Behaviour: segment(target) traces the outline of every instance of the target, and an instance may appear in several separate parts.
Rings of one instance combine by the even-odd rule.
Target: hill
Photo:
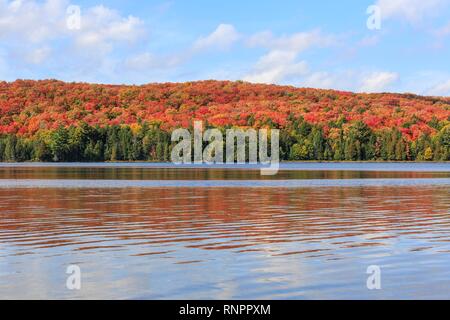
[[[83,83],[66,83],[54,80],[33,81],[27,80],[18,80],[14,82],[0,82],[0,160],[84,160],[166,160],[170,147],[170,130],[179,127],[190,127],[194,119],[203,121],[210,127],[228,128],[232,126],[247,127],[268,127],[281,129],[282,158],[295,160],[448,160],[449,150],[450,97],[425,97],[412,94],[359,94],[348,92],[223,81],[205,81],[181,83],[150,84],[139,86],[89,84]],[[122,130],[129,131],[129,144],[136,143],[139,150],[132,156],[128,146],[120,146],[110,141],[112,132],[118,136]],[[73,150],[57,151],[59,144],[66,144],[70,150],[70,143],[81,144]],[[75,132],[85,136],[79,142],[73,141]],[[151,137],[144,141],[148,131],[152,131]],[[115,156],[106,147],[116,149]],[[25,149],[20,155],[17,149]],[[88,155],[97,152],[95,158]]]

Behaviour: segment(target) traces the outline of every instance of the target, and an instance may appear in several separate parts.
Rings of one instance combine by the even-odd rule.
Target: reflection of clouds
[[[0,298],[5,299],[45,299],[51,297],[56,297],[61,294],[61,289],[66,287],[65,274],[66,268],[60,265],[60,261],[65,257],[52,257],[52,263],[47,263],[49,260],[44,257],[38,257],[35,255],[26,255],[22,256],[12,256],[8,257],[6,267],[6,276],[0,277]]]
[[[273,253],[286,252],[291,252],[305,249],[305,245],[298,243],[287,243],[285,244],[274,244],[261,246],[270,253],[258,258],[260,259],[262,266],[252,269],[252,273],[256,273],[259,274],[257,281],[258,285],[255,288],[253,295],[258,296],[258,298],[275,298],[283,291],[290,288],[300,288],[306,284],[308,278],[314,271],[304,260],[302,256],[273,256]],[[262,295],[258,291],[260,286],[266,287]],[[289,291],[291,296],[299,293],[297,292]]]

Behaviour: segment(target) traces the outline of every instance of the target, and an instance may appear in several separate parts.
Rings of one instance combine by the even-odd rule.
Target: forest
[[[68,83],[55,80],[34,81],[30,80],[18,80],[13,82],[0,82],[0,161],[42,161],[65,162],[116,161],[170,161],[171,148],[177,143],[171,141],[171,132],[177,128],[191,128],[195,120],[203,121],[205,128],[218,128],[224,131],[230,128],[274,128],[280,130],[280,159],[287,160],[354,161],[358,160],[387,161],[450,161],[450,97],[425,97],[412,94],[360,94],[340,91],[245,83],[241,81],[207,81],[151,84],[139,86]]]

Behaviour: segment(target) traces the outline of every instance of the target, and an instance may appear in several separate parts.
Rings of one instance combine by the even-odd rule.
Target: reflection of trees
[[[0,171],[0,179],[99,179],[118,180],[122,179],[131,180],[224,180],[228,179],[237,180],[284,179],[347,179],[370,178],[376,179],[387,178],[401,178],[406,179],[450,177],[450,172],[423,172],[369,171],[326,171],[280,170],[276,176],[261,176],[259,169],[253,170],[211,168],[206,169],[202,168],[197,169],[167,168],[163,168],[151,169],[147,168],[93,167],[88,168],[66,167],[44,167],[37,169],[34,167],[3,167]]]
[[[224,188],[102,189],[0,189],[0,242],[35,247],[69,245],[85,242],[113,240],[159,245],[176,243],[203,249],[231,249],[235,248],[250,249],[254,246],[290,242],[301,242],[330,241],[340,246],[347,246],[346,239],[340,242],[336,239],[357,236],[370,236],[374,238],[397,237],[400,233],[427,234],[431,238],[440,231],[439,237],[450,237],[442,232],[442,226],[449,226],[449,191],[444,187],[365,187],[361,188],[313,188],[291,189],[258,188],[252,189]]]

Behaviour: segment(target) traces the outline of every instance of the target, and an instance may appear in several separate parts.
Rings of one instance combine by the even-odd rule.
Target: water
[[[450,164],[411,164],[345,163],[341,164],[291,163],[283,165],[277,177],[263,177],[251,166],[212,168],[206,166],[183,168],[158,164],[0,164],[0,298],[37,298],[220,299],[450,299]],[[66,267],[73,264],[80,266],[82,274],[81,291],[66,289]],[[367,266],[380,265],[382,290],[367,290]]]

